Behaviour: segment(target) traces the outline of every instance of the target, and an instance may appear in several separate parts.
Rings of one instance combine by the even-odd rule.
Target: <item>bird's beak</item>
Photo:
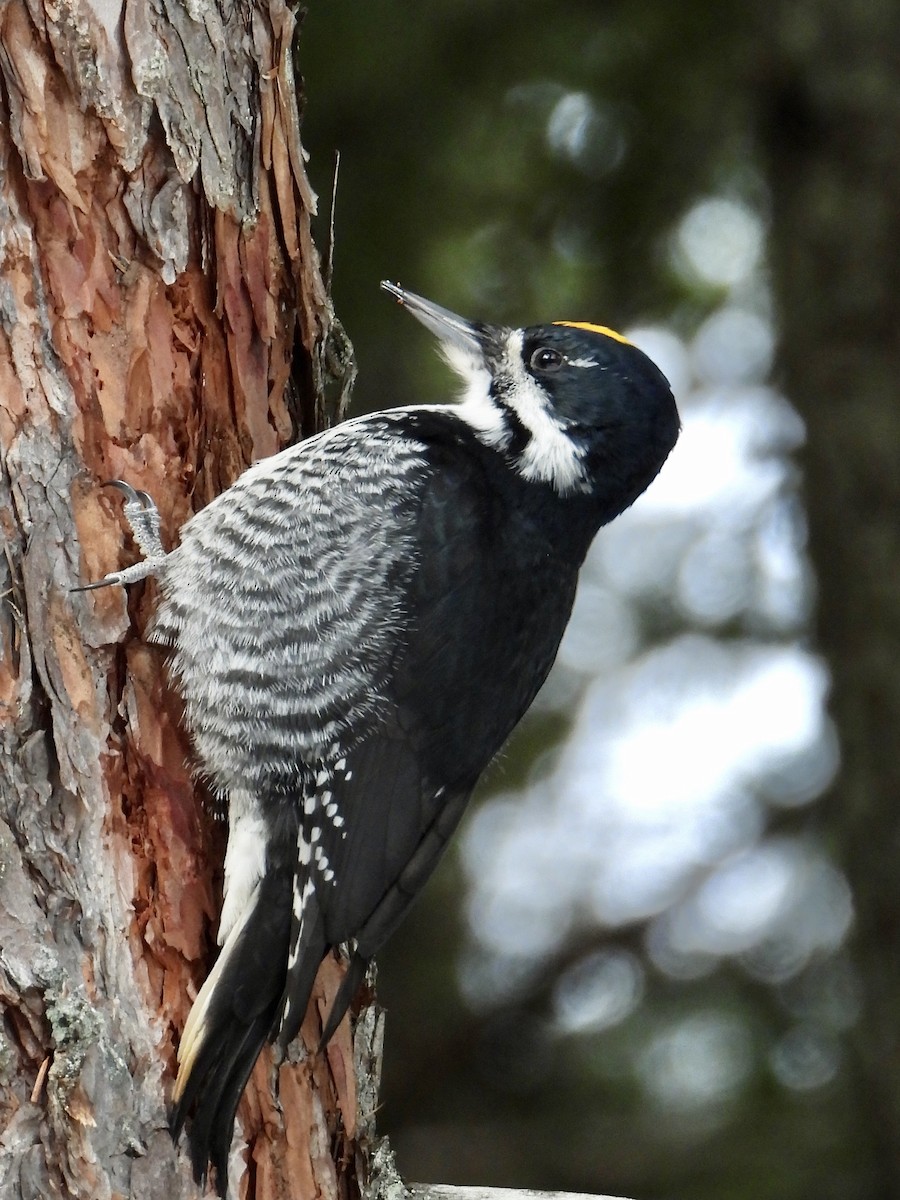
[[[460,351],[482,363],[489,339],[488,327],[470,322],[444,308],[389,281],[382,281],[380,287],[392,296],[440,340],[446,351]]]

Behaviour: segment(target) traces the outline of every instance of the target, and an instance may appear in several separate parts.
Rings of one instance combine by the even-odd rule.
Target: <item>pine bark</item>
[[[0,1195],[9,1200],[55,1197],[171,1200],[196,1194],[185,1160],[171,1145],[165,1108],[179,1032],[213,955],[224,833],[190,767],[177,698],[165,685],[162,658],[141,636],[154,604],[154,585],[78,594],[69,589],[131,561],[116,493],[99,485],[119,477],[155,497],[170,546],[180,526],[253,462],[326,421],[321,395],[337,333],[309,226],[316,202],[305,175],[292,56],[296,20],[284,0],[152,0],[8,0],[0,12],[0,509],[4,546],[0,569]],[[296,1052],[275,1079],[267,1054],[258,1063],[238,1115],[249,1168],[233,1197],[345,1196],[362,1186],[377,1079],[379,1021],[371,1009],[358,1024],[355,1048],[346,1021],[324,1058]],[[320,1012],[338,984],[340,967],[329,959],[318,978]],[[318,1017],[312,1009],[301,1040],[315,1046]]]

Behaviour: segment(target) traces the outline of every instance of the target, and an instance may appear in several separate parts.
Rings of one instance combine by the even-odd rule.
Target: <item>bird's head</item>
[[[516,329],[469,321],[391,282],[381,285],[438,338],[445,357],[466,384],[461,412],[483,442],[499,450],[525,479],[551,486],[562,496],[594,494],[619,511],[630,505],[655,477],[675,443],[681,426],[669,383],[652,361],[625,337],[601,325],[562,322]]]

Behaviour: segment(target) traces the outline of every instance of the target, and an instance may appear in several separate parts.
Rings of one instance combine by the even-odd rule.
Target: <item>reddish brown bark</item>
[[[314,202],[304,171],[291,58],[294,18],[282,0],[254,0],[242,6],[10,0],[0,12],[0,517],[5,543],[0,582],[0,1195],[175,1198],[195,1191],[166,1131],[165,1101],[179,1032],[211,957],[223,836],[191,777],[177,698],[165,687],[160,654],[140,639],[154,602],[154,587],[72,594],[70,588],[123,564],[123,531],[116,498],[99,483],[120,477],[155,496],[169,545],[186,518],[231,482],[243,468],[324,419],[314,387],[333,325],[309,228]],[[349,1029],[345,1022],[326,1057],[280,1069],[280,1109],[272,1100],[266,1059],[258,1064],[240,1112],[252,1164],[238,1194],[259,1199],[291,1195],[344,1195],[359,1169],[357,1082]],[[286,397],[292,362],[306,383],[292,407]],[[318,986],[333,993],[339,967],[329,962]],[[317,1041],[313,1011],[304,1028],[307,1046]],[[369,1020],[358,1049],[378,1032]]]

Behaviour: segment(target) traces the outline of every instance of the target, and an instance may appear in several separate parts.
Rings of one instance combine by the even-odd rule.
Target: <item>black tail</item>
[[[215,1169],[217,1193],[224,1198],[227,1192],[229,1154],[237,1106],[258,1055],[273,1029],[283,998],[287,973],[292,911],[293,871],[271,868],[261,880],[249,907],[231,932],[189,1015],[179,1050],[180,1066],[169,1125],[176,1141],[186,1123],[194,1176],[198,1184],[205,1182],[210,1162]],[[325,946],[308,947],[311,959],[306,972],[310,992]],[[304,1011],[309,994],[301,998]]]
[[[358,990],[366,975],[369,960],[355,951],[351,955],[346,973],[336,994],[323,1029],[318,1048],[320,1054],[336,1030],[347,1010],[354,999]]]
[[[229,1156],[237,1107],[254,1065],[267,1038],[276,1041],[282,1052],[296,1035],[303,1020],[321,960],[328,947],[314,887],[299,888],[291,868],[269,866],[247,908],[229,934],[217,962],[198,995],[185,1026],[178,1055],[180,1064],[169,1125],[176,1142],[186,1126],[194,1177],[198,1184],[205,1183],[210,1163],[215,1171],[217,1192],[224,1198],[227,1193]],[[366,971],[367,960],[355,952],[332,1006],[318,1048],[323,1049],[349,1006]]]
[[[324,931],[324,921],[315,887],[305,880],[302,887],[295,879],[290,938],[290,949],[281,1005],[273,1035],[280,1052],[284,1053],[298,1032],[303,1021],[319,966],[328,946]],[[332,1035],[353,998],[366,969],[366,960],[359,959],[361,971],[354,961],[360,956],[353,954],[347,974],[336,996],[318,1046],[318,1051],[322,1050]]]

